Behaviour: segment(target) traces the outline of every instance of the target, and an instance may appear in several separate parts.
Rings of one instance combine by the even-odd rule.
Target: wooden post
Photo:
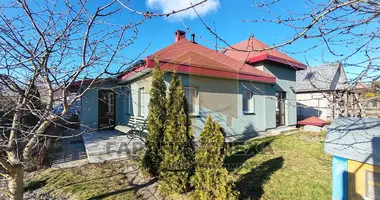
[[[348,92],[347,91],[343,93],[343,97],[344,107],[344,117],[348,117],[348,94],[347,96]]]
[[[355,114],[354,107],[354,101],[353,94],[351,91],[349,94],[350,99],[349,97],[350,101],[350,115],[352,118]]]
[[[360,101],[359,102],[359,98],[357,94],[358,93],[354,93],[354,96],[357,102],[359,108],[360,116],[361,117],[366,117],[365,111]]]
[[[335,100],[335,96],[333,92],[332,91],[330,95],[332,96],[332,119],[334,120],[336,117],[335,105],[336,101]]]

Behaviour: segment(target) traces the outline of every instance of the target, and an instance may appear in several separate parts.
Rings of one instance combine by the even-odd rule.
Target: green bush
[[[228,172],[223,165],[225,156],[223,152],[224,142],[224,137],[221,131],[221,126],[217,123],[212,121],[211,117],[209,116],[206,121],[205,126],[201,134],[200,146],[196,153],[195,160],[196,161],[195,174],[191,179],[191,184],[195,189],[193,195],[193,199],[202,200],[212,199],[217,200],[236,199],[238,193],[232,190],[233,184],[229,177]]]
[[[185,97],[185,91],[181,83],[177,74],[173,72],[173,77],[169,88],[169,92],[167,104],[167,120],[165,124],[165,131],[162,149],[163,151],[163,159],[160,168],[160,190],[164,195],[169,196],[178,193],[183,193],[189,190],[190,182],[190,178],[193,172],[194,158],[194,153],[193,136],[189,126],[190,126],[188,114],[187,112],[188,108]]]
[[[159,63],[157,62],[155,67],[153,71],[153,78],[150,92],[149,113],[148,112],[147,127],[148,133],[146,143],[146,149],[143,160],[143,167],[148,171],[150,175],[155,176],[159,174],[159,169],[160,163],[162,159],[161,150],[164,132],[164,124],[166,120],[166,87],[163,76],[164,76],[164,72],[159,68]]]

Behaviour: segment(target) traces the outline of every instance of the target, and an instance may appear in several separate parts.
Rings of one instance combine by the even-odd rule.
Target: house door
[[[276,126],[284,126],[285,124],[285,108],[286,92],[276,92],[276,97],[277,101],[276,106]]]
[[[109,90],[99,90],[98,109],[98,123],[99,129],[110,129],[114,128],[115,124],[115,116],[116,118],[115,111],[115,94],[113,91]]]

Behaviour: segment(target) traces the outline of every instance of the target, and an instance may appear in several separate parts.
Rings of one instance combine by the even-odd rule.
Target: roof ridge
[[[299,69],[305,69],[306,65],[290,56],[280,50],[276,48],[272,48],[268,45],[262,41],[254,37],[249,37],[249,38],[233,45],[230,45],[230,47],[226,48],[226,52],[224,54],[239,60],[247,61],[251,63],[254,63],[265,60],[270,60],[287,65],[292,66]],[[235,49],[244,49],[248,51],[239,51]],[[259,50],[261,49],[266,49],[268,50],[254,51],[252,50]]]
[[[155,54],[159,53],[161,51],[166,49],[167,50],[162,52],[164,52],[168,51],[172,47],[174,47],[178,45],[177,43],[183,42],[187,42],[192,45],[194,45],[207,50],[207,51],[211,51],[218,54],[226,59],[231,60],[233,60],[242,64],[241,68],[239,69],[231,67],[231,69],[239,71],[242,71],[243,67],[247,65],[247,64],[236,59],[226,55],[218,51],[215,51],[207,47],[200,44],[191,42],[192,41],[185,39],[187,38],[184,38],[180,40],[179,41],[172,44],[146,57],[150,57]],[[266,73],[259,70],[258,70],[261,74],[265,74]],[[189,51],[193,51],[196,52],[195,50],[189,49]],[[217,63],[218,62],[222,64],[221,62],[216,60]],[[211,59],[215,60],[214,58],[208,58]],[[170,61],[166,61],[164,62],[168,62]],[[182,41],[183,39],[185,41]],[[251,67],[250,64],[249,66]]]

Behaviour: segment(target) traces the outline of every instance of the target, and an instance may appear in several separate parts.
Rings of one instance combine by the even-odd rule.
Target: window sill
[[[255,115],[255,112],[243,112],[244,115]]]
[[[201,116],[198,114],[189,114],[190,119],[191,118],[196,118]]]

